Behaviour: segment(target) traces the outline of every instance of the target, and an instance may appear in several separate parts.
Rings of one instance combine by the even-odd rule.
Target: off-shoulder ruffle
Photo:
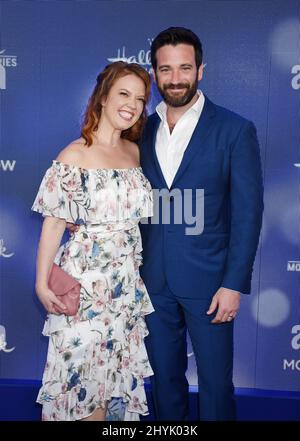
[[[63,219],[67,222],[79,224],[95,224],[126,221],[148,217],[153,215],[153,199],[150,184],[142,172],[141,166],[125,169],[85,169],[60,162],[54,160],[51,167],[47,170],[39,188],[38,192],[31,209],[45,216],[51,216]]]

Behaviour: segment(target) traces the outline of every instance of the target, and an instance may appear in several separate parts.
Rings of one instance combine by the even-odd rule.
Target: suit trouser
[[[149,334],[145,340],[150,362],[155,375],[151,377],[152,391],[157,420],[183,421],[188,420],[188,383],[185,375],[187,367],[187,354],[186,331],[188,329],[196,361],[198,378],[200,420],[210,420],[215,421],[235,419],[235,413],[234,390],[232,381],[233,363],[233,322],[218,324],[210,323],[215,314],[210,316],[206,315],[211,299],[184,298],[175,296],[166,284],[164,288],[160,293],[149,293],[155,312],[146,317]]]

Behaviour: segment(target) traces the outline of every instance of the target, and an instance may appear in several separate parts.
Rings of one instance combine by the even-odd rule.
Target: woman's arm
[[[66,222],[65,220],[52,217],[45,217],[43,224],[41,235],[38,248],[36,267],[36,292],[42,304],[49,313],[57,314],[55,307],[56,304],[62,310],[66,309],[63,303],[59,301],[55,295],[48,287],[48,280],[54,259],[60,245],[63,234],[66,226]]]

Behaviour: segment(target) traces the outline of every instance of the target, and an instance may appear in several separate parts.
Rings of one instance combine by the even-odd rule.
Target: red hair
[[[81,131],[81,135],[85,140],[86,144],[88,147],[93,143],[92,133],[97,130],[99,121],[101,116],[102,108],[101,102],[106,99],[113,84],[120,78],[130,74],[133,74],[140,78],[145,84],[145,103],[143,111],[138,121],[131,127],[121,133],[121,137],[133,141],[137,141],[140,137],[147,118],[146,108],[146,104],[150,96],[151,84],[150,74],[136,63],[127,63],[122,61],[118,61],[111,64],[107,65],[97,78],[97,83],[90,98],[85,112]]]

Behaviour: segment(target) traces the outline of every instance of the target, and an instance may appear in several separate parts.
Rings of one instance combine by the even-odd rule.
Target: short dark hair
[[[155,38],[152,43],[151,48],[151,64],[155,72],[157,67],[156,53],[158,49],[166,45],[171,45],[175,46],[179,44],[184,44],[193,45],[195,52],[195,59],[197,70],[202,63],[203,54],[201,41],[195,33],[190,30],[183,27],[169,27],[169,28],[159,33]]]

